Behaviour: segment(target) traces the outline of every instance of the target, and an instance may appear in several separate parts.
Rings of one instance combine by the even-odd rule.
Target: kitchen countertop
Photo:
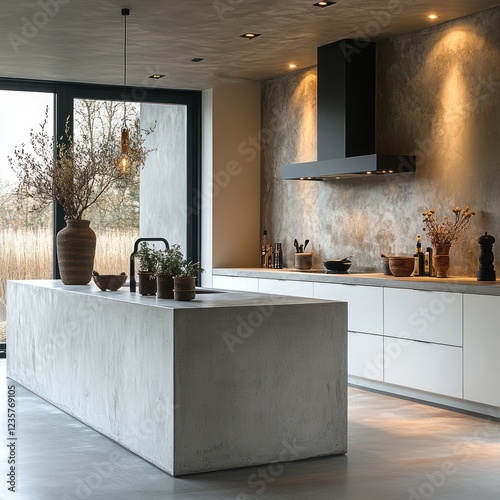
[[[307,281],[342,284],[376,286],[421,290],[448,292],[489,295],[500,295],[500,281],[479,281],[471,277],[451,277],[447,278],[423,277],[401,277],[387,276],[381,273],[343,274],[328,274],[323,269],[304,271],[300,271],[292,268],[288,269],[236,268],[218,268],[213,270],[213,275],[253,278],[260,278],[284,280]]]
[[[48,289],[58,293],[83,295],[89,297],[113,301],[117,301],[129,304],[152,307],[160,309],[185,310],[191,310],[240,307],[262,307],[278,305],[297,305],[320,304],[326,302],[321,299],[288,296],[270,297],[269,294],[224,290],[216,290],[208,288],[196,288],[196,299],[189,301],[178,301],[171,299],[159,299],[155,296],[143,296],[138,293],[131,293],[127,285],[116,291],[102,291],[92,282],[87,285],[65,285],[59,280],[12,280],[12,282],[36,288]]]

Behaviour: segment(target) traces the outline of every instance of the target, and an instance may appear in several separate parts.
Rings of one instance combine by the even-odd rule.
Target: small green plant
[[[136,254],[139,260],[139,272],[148,272],[156,274],[158,261],[158,252],[154,249],[154,245],[152,248],[145,242],[143,242],[139,245],[139,249]]]
[[[183,260],[183,255],[180,249],[180,245],[175,244],[164,250],[158,250],[156,255],[157,261],[157,274],[166,274],[176,276],[181,272],[181,264]]]
[[[199,273],[205,272],[204,271],[199,262],[194,262],[184,259],[180,262],[180,266],[179,273],[175,276],[180,277],[195,277]]]

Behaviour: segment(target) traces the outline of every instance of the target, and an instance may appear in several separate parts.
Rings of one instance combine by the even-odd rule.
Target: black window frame
[[[139,87],[91,84],[64,82],[58,82],[22,79],[0,78],[0,90],[5,90],[54,93],[54,124],[56,137],[64,137],[66,118],[70,115],[70,134],[72,130],[73,103],[75,99],[113,100],[118,101],[123,100],[125,95],[127,102],[170,104],[186,105],[187,115],[186,143],[187,165],[187,242],[186,255],[189,260],[200,261],[201,253],[201,95],[201,91]],[[53,225],[53,278],[60,279],[57,258],[56,243],[56,235],[65,225],[63,208],[58,204],[54,202]]]

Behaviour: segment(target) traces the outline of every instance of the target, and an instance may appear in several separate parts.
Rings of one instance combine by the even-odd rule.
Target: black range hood
[[[342,40],[317,48],[317,161],[283,166],[282,173],[283,179],[304,180],[315,180],[415,172],[415,156],[376,154],[375,148],[376,72],[376,44],[372,42],[357,42],[353,40]]]

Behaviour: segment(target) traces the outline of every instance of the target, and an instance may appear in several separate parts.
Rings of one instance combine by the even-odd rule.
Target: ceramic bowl
[[[116,291],[123,286],[127,278],[127,276],[124,272],[118,275],[101,275],[95,271],[93,271],[93,280],[97,287],[103,291],[109,290]]]
[[[389,266],[389,257],[382,257],[381,259],[381,263],[382,271],[384,275],[392,275],[392,273]]]
[[[333,259],[324,261],[324,266],[328,271],[330,273],[336,273],[338,274],[347,273],[352,264],[351,260],[344,261],[346,260],[337,260]]]
[[[389,266],[390,270],[394,276],[399,277],[410,277],[414,270],[414,258],[406,256],[395,256],[393,257],[389,257]]]

